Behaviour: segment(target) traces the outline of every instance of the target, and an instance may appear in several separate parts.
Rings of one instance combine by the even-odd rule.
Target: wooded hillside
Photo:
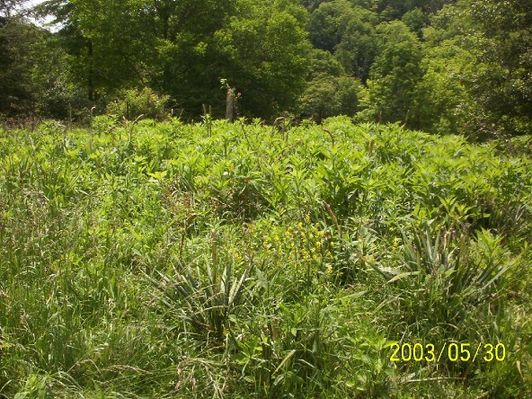
[[[531,125],[532,95],[531,9],[523,0],[408,0],[335,0],[331,1],[261,0],[112,0],[49,0],[26,12],[21,11],[24,0],[11,0],[0,3],[0,50],[2,54],[0,78],[0,112],[7,116],[30,115],[51,118],[84,120],[93,112],[102,113],[113,100],[129,97],[145,99],[147,88],[166,99],[166,107],[186,119],[197,119],[209,108],[215,118],[224,116],[226,84],[241,95],[238,101],[238,116],[265,118],[270,121],[281,115],[320,120],[327,116],[348,115],[364,122],[401,122],[408,127],[442,134],[461,133],[475,140],[529,133]],[[29,16],[53,18],[53,34],[30,23]]]

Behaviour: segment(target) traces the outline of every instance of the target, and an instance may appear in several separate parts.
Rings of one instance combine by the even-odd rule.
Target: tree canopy
[[[226,86],[238,93],[239,116],[260,117],[270,121],[285,111],[319,120],[324,116],[347,114],[363,121],[394,122],[440,134],[460,133],[476,139],[530,133],[532,101],[531,11],[523,1],[467,0],[346,0],[316,1],[277,0],[270,2],[255,0],[149,0],[49,0],[29,11],[21,0],[8,0],[0,3],[0,47],[2,54],[0,76],[0,113],[11,115],[37,114],[46,117],[64,118],[66,114],[82,115],[92,107],[102,113],[113,100],[147,88],[168,99],[168,105],[185,118],[196,119],[207,109],[219,118],[225,114]],[[35,25],[28,14],[53,17],[56,28],[51,32]]]

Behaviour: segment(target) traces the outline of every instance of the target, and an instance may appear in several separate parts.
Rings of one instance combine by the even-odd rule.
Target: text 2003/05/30
[[[396,343],[390,345],[391,352],[390,355],[390,361],[395,362],[419,362],[436,363],[446,359],[452,362],[473,362],[477,361],[486,362],[491,362],[496,361],[501,362],[505,360],[507,355],[505,345],[500,342],[494,344],[481,342],[474,344],[466,342],[464,343],[454,342],[444,343],[440,348],[431,343]]]

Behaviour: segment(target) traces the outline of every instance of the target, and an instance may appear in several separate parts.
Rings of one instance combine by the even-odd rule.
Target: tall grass
[[[346,118],[328,119],[323,126],[308,124],[279,135],[261,124],[215,122],[187,125],[175,120],[158,123],[143,119],[123,126],[111,118],[100,117],[89,130],[70,130],[48,121],[34,131],[0,130],[0,398],[133,398],[138,397],[207,398],[488,397],[526,397],[530,360],[527,310],[530,306],[530,219],[532,163],[526,152],[506,152],[493,145],[473,146],[460,137],[439,137],[404,130],[397,126],[354,125]],[[437,348],[449,342],[505,344],[508,355],[504,362],[390,362],[391,342],[432,342]]]

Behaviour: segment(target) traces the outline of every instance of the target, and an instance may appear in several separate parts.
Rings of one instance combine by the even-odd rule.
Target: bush
[[[131,89],[123,91],[119,97],[106,106],[106,113],[113,115],[120,119],[124,118],[128,120],[135,119],[141,116],[161,120],[167,118],[169,114],[167,107],[169,96],[158,94],[148,87],[141,89]]]
[[[302,116],[312,118],[318,122],[325,118],[338,115],[344,115],[353,116],[358,110],[360,98],[364,89],[362,85],[357,79],[346,76],[337,77],[326,74],[322,74],[312,80],[300,98],[299,105],[299,111]]]

